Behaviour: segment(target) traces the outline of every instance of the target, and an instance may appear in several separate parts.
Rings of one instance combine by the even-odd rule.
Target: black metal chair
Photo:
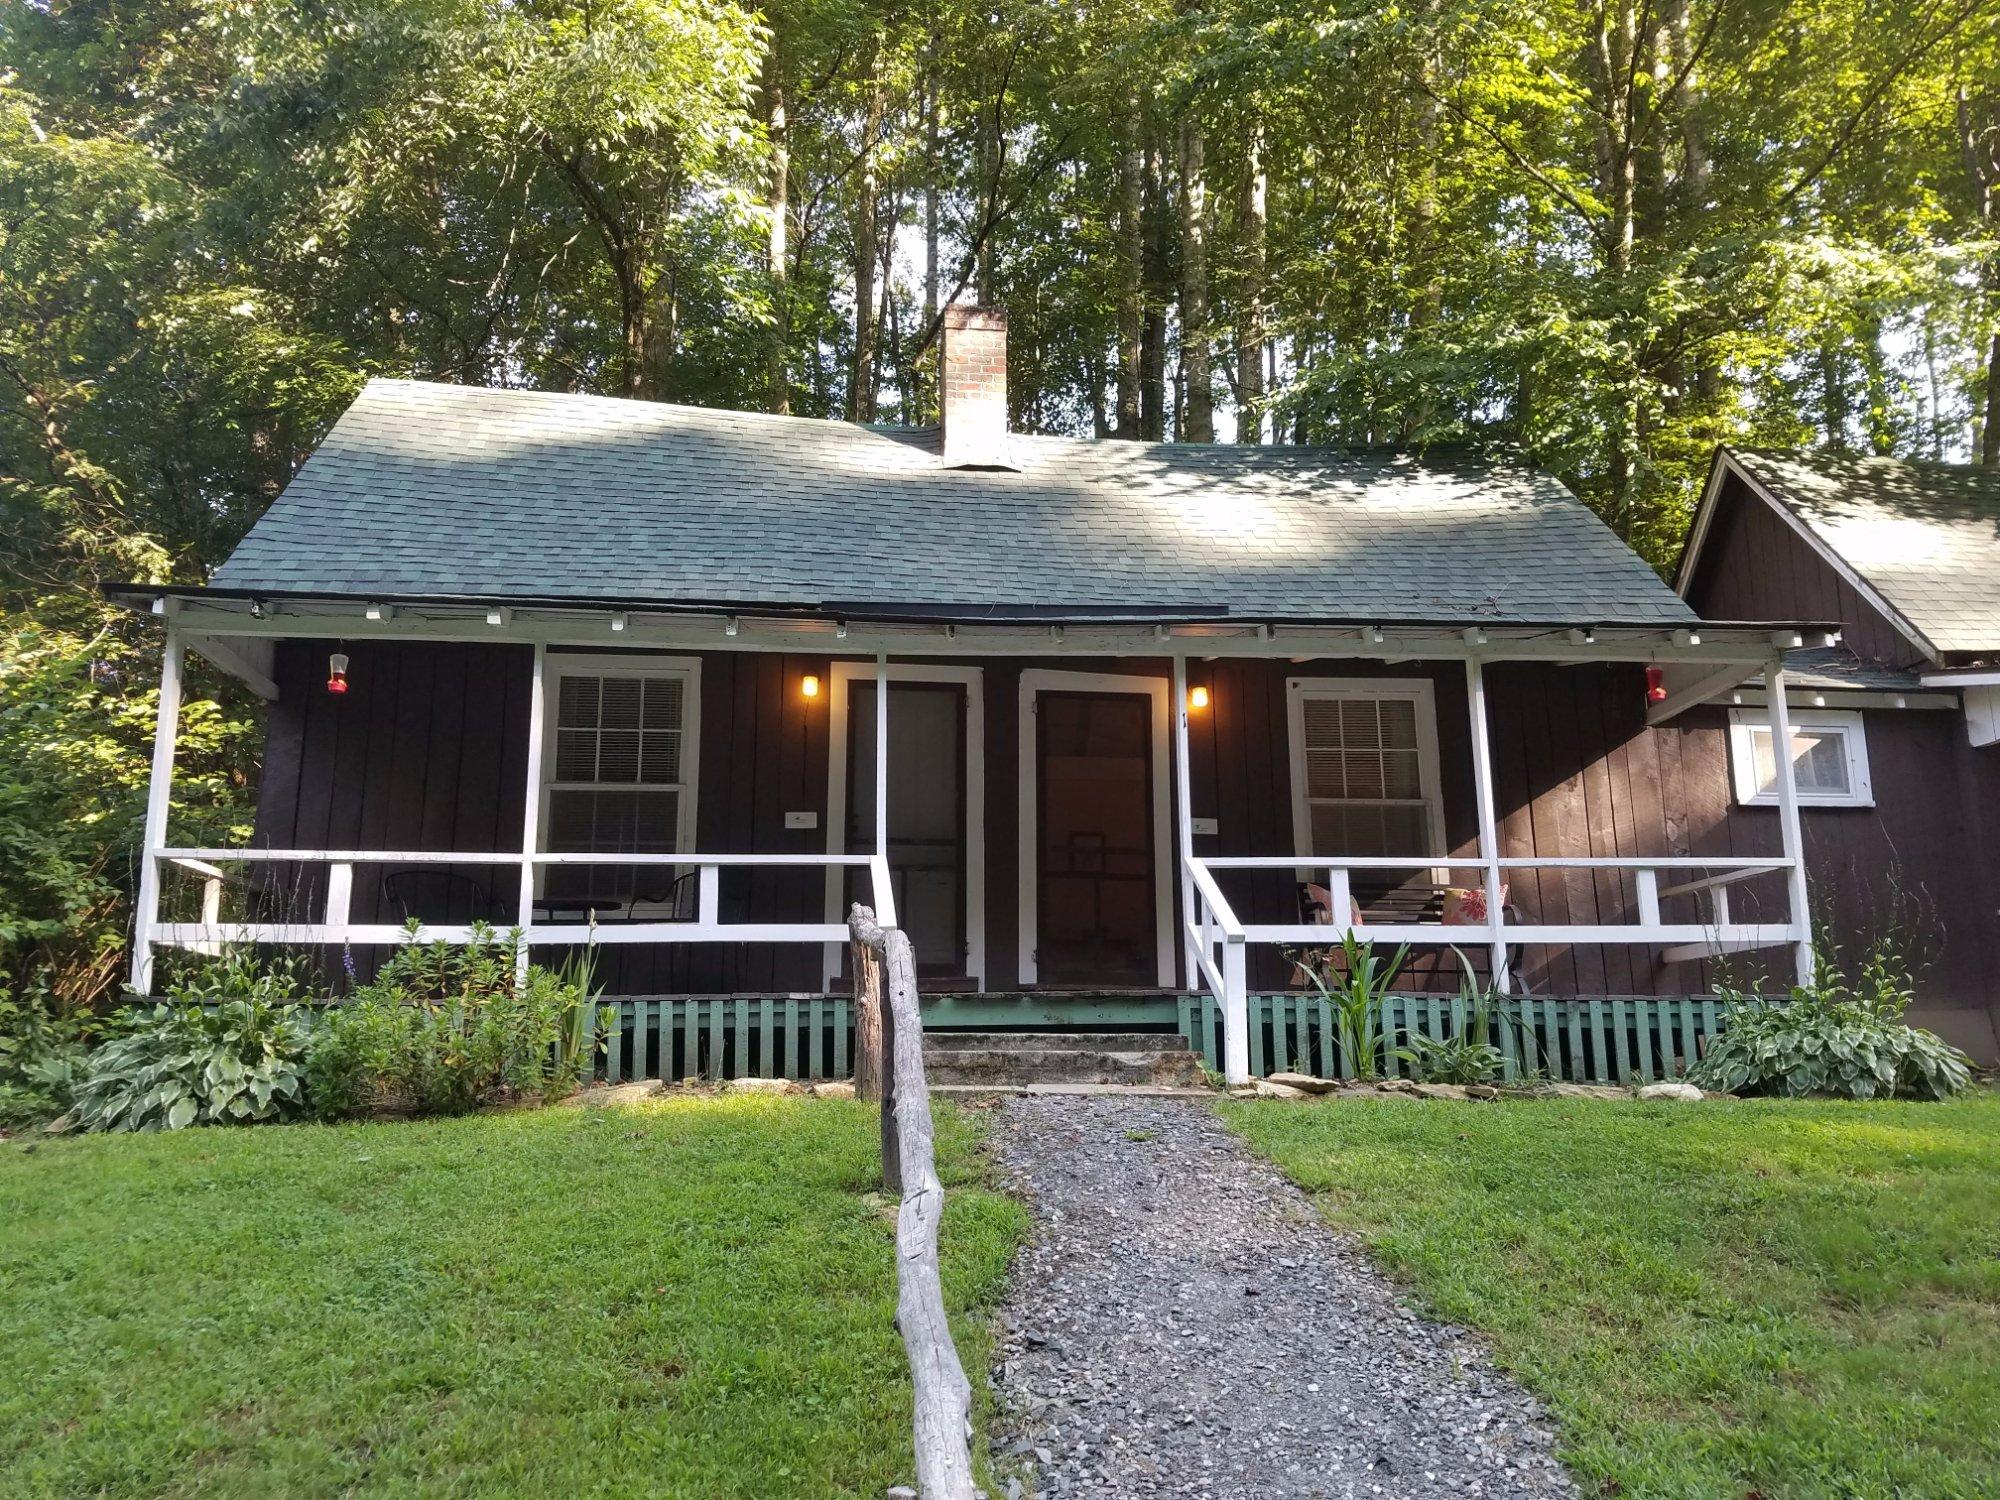
[[[395,912],[401,921],[418,920],[429,924],[457,920],[453,913],[461,909],[477,920],[495,920],[494,897],[487,882],[458,870],[437,866],[422,866],[392,871],[381,876],[378,888],[381,906]]]

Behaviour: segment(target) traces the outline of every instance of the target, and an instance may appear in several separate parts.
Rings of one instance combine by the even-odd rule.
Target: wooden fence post
[[[893,947],[886,943],[878,977],[878,991],[884,992],[880,1006],[880,1068],[882,1106],[880,1124],[884,1192],[900,1196],[904,1188],[901,1157],[898,1115],[901,1101],[896,1060],[898,1018],[892,990],[897,978],[892,972],[897,962]],[[900,936],[907,949],[907,935],[892,933],[889,941]]]
[[[854,1080],[856,1096],[860,1100],[879,1101],[884,1098],[884,1068],[881,961],[874,949],[857,939],[850,944],[855,1006]],[[872,924],[873,912],[857,906],[856,910],[867,914]]]
[[[900,1196],[896,1237],[898,1292],[896,1322],[910,1366],[913,1390],[913,1432],[918,1494],[925,1500],[973,1500],[970,1448],[970,1386],[951,1337],[939,1273],[938,1240],[945,1195],[936,1171],[934,1129],[923,1071],[923,1032],[913,952],[907,933],[879,926],[870,910],[857,904],[850,911],[850,929],[858,947],[879,948],[881,965],[876,984],[883,1050],[878,1051],[887,1092],[883,1120],[895,1133],[894,1156],[886,1133],[884,1143],[885,1177],[894,1170]]]

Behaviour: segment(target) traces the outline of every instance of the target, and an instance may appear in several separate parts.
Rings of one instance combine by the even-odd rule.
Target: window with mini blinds
[[[544,755],[543,847],[549,852],[678,854],[691,848],[694,783],[694,675],[691,668],[573,666],[551,662],[550,706],[553,722]],[[587,908],[603,916],[673,916],[692,897],[692,876],[673,865],[548,867],[542,885],[543,904]]]
[[[1294,815],[1298,852],[1305,854],[1391,857],[1438,852],[1441,838],[1434,711],[1429,682],[1291,680],[1289,687],[1293,765]]]

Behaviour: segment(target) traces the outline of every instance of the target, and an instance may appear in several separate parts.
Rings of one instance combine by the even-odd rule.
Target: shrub
[[[595,998],[588,959],[555,970],[529,965],[525,982],[517,982],[518,936],[499,938],[484,926],[476,926],[471,941],[461,945],[419,942],[413,923],[410,940],[383,967],[375,979],[323,1016],[307,1065],[314,1111],[327,1119],[378,1107],[399,1108],[418,1114],[457,1114],[504,1097],[532,1097],[549,1103],[574,1091],[591,1059],[588,1039]]]
[[[1967,1056],[1929,1031],[1908,1026],[1903,1018],[1913,995],[1913,983],[1892,946],[1878,942],[1865,957],[1854,980],[1847,979],[1825,944],[1818,945],[1813,984],[1793,987],[1786,1001],[1771,1002],[1723,984],[1716,991],[1729,1005],[1728,1025],[1689,1074],[1690,1081],[1705,1088],[1731,1092],[1796,1096],[1822,1094],[1861,1099],[1898,1095],[1941,1100],[1963,1091],[1972,1080]]]
[[[309,1022],[298,1009],[261,1000],[233,1000],[211,1007],[162,1003],[127,1020],[124,1030],[89,1054],[76,1081],[74,1103],[65,1121],[69,1128],[88,1131],[154,1131],[198,1124],[249,1123],[297,1118],[306,1108],[303,1064],[309,1042]]]
[[[75,1075],[82,1060],[87,1014],[63,1008],[39,979],[15,994],[0,990],[0,1129],[15,1129],[60,1115],[70,1104]]]

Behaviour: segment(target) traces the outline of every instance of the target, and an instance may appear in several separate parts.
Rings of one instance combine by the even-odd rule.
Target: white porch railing
[[[149,989],[154,949],[167,946],[214,953],[224,944],[373,945],[402,943],[408,937],[404,923],[356,922],[351,919],[355,867],[491,866],[521,870],[523,895],[512,924],[522,932],[523,947],[586,944],[761,942],[820,944],[847,940],[846,923],[726,921],[720,913],[723,869],[867,867],[874,906],[882,927],[894,927],[897,919],[886,858],[879,854],[733,854],[535,853],[436,851],[381,851],[165,847],[147,853],[156,878],[170,865],[202,879],[202,913],[200,921],[157,921],[143,927],[137,937],[145,989]],[[669,867],[696,872],[696,899],[692,919],[607,922],[537,919],[537,869],[580,866]],[[327,875],[317,920],[225,920],[220,914],[228,864],[325,865]],[[423,924],[425,940],[464,943],[472,938],[471,924]]]
[[[1349,857],[1334,861],[1285,857],[1188,855],[1183,858],[1190,889],[1185,933],[1195,969],[1215,1000],[1224,1024],[1224,1073],[1232,1085],[1249,1077],[1247,945],[1327,947],[1351,933],[1359,940],[1389,944],[1485,946],[1498,955],[1511,945],[1615,945],[1657,947],[1664,962],[1674,963],[1769,947],[1796,946],[1809,938],[1805,914],[1795,911],[1784,922],[1738,922],[1731,917],[1728,888],[1743,881],[1793,871],[1787,857],[1502,857],[1495,861],[1452,857]],[[1575,872],[1630,874],[1635,889],[1635,919],[1623,922],[1556,922],[1509,920],[1502,902],[1488,900],[1484,921],[1359,922],[1352,894],[1354,872],[1478,871],[1483,879],[1467,880],[1467,889],[1482,890],[1487,870]],[[1325,882],[1327,920],[1247,924],[1238,917],[1215,878],[1217,870],[1281,871]],[[1711,900],[1712,921],[1667,922],[1660,903],[1672,898],[1706,892]],[[1503,962],[1494,976],[1500,988],[1507,984]]]

